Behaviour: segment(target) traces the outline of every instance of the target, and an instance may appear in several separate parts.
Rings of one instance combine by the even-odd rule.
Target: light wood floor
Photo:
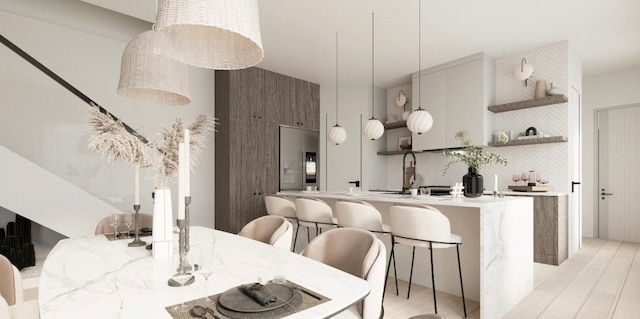
[[[581,250],[558,267],[540,264],[535,264],[534,291],[511,311],[505,318],[539,318],[543,319],[558,318],[640,318],[640,256],[638,243],[624,242],[585,238]],[[433,313],[433,299],[431,289],[412,284],[411,300],[406,300],[407,282],[400,281],[400,296],[395,296],[395,287],[390,277],[385,297],[385,318],[405,319],[420,314]],[[463,318],[461,298],[437,291],[439,313],[451,318]],[[467,300],[468,318],[480,318],[478,302]]]

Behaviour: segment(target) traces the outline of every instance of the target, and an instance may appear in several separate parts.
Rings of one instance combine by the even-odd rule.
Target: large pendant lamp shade
[[[375,94],[374,89],[374,13],[372,13],[372,89],[371,87],[372,93],[371,104],[372,110],[372,116],[367,122],[364,127],[363,131],[363,135],[371,140],[375,140],[379,138],[383,135],[384,131],[384,126],[380,121],[375,118],[374,111],[374,98]]]
[[[345,129],[341,127],[338,123],[338,34],[336,31],[336,91],[336,123],[328,133],[327,137],[330,142],[336,145],[343,143],[346,139],[347,135]]]
[[[199,67],[220,70],[231,70],[248,68],[257,64],[263,59],[264,55],[260,32],[258,4],[257,0],[160,0],[158,6],[156,26],[158,30],[168,35],[171,45],[163,49],[163,53],[181,62]]]
[[[418,12],[419,18],[418,20],[419,24],[418,32],[419,36],[419,49],[418,88],[418,109],[414,111],[410,115],[407,120],[407,127],[411,132],[416,133],[420,135],[430,130],[433,124],[433,119],[430,113],[421,107],[421,40],[421,2],[422,1],[418,0],[419,8]]]
[[[121,64],[121,70],[117,93],[126,98],[144,104],[169,105],[184,105],[191,102],[189,86],[188,66],[161,54],[158,49],[166,43],[166,35],[152,30],[148,30],[140,34],[130,41],[123,52]]]

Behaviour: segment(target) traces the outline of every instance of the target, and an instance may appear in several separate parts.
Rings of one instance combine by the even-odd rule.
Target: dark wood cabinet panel
[[[236,233],[249,221],[266,214],[263,196],[276,193],[278,189],[278,125],[302,126],[317,129],[319,125],[319,85],[256,68],[234,71],[216,71],[215,79],[216,113],[220,123],[216,135],[215,219],[217,229]]]

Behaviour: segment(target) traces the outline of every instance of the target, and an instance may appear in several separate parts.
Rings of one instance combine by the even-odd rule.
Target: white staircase
[[[6,148],[0,145],[0,206],[16,213],[65,236],[70,237],[84,236],[93,234],[96,225],[100,219],[119,210],[80,188],[57,176]]]

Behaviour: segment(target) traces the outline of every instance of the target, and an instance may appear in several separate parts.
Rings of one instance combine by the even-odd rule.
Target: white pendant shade
[[[221,70],[231,70],[248,68],[257,64],[263,59],[264,55],[260,32],[258,4],[257,0],[159,0],[158,7],[156,28],[169,36],[171,45],[163,49],[163,53],[181,62],[200,67]]]
[[[532,65],[528,63],[523,59],[520,65],[518,65],[514,71],[513,75],[515,79],[522,81],[526,80],[532,76],[533,72],[533,67]]]
[[[165,34],[150,30],[140,34],[130,41],[124,50],[122,57],[121,70],[117,93],[126,98],[141,103],[163,105],[184,105],[191,102],[188,77],[188,66],[161,54],[157,49],[167,41]]]
[[[410,131],[414,133],[421,134],[426,132],[430,130],[433,124],[433,119],[430,113],[423,109],[419,108],[411,113],[407,121],[407,126]]]
[[[335,144],[336,145],[338,145],[342,143],[346,140],[347,135],[345,129],[340,126],[336,124],[337,125],[333,126],[329,132],[328,137],[329,141]]]
[[[379,138],[383,135],[384,131],[384,127],[382,123],[378,120],[374,118],[368,120],[364,127],[363,131],[363,135],[371,140],[375,140]]]

